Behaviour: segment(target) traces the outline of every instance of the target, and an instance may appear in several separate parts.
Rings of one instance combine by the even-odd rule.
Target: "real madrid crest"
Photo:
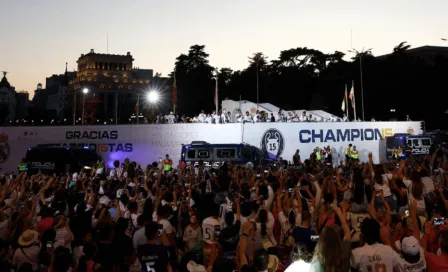
[[[268,153],[272,155],[276,158],[280,157],[283,152],[284,148],[284,138],[280,131],[276,129],[271,128],[266,131],[263,135],[261,141],[261,148],[263,151]]]
[[[2,163],[6,162],[10,155],[10,148],[8,142],[8,135],[4,133],[0,134],[0,163]]]

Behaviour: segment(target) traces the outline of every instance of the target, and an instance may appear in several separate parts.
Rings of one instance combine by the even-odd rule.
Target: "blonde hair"
[[[314,253],[314,258],[318,260],[322,266],[325,272],[329,271],[333,272],[335,271],[339,271],[340,265],[342,262],[342,241],[339,234],[334,227],[325,226],[321,233],[317,244]]]

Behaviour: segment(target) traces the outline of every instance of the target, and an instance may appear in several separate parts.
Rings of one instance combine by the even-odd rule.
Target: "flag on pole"
[[[177,89],[176,74],[174,70],[173,88],[173,96],[172,100],[173,104],[173,113],[176,114],[177,102]]]
[[[350,92],[349,97],[351,101],[352,107],[354,111],[354,116],[355,120],[357,120],[356,117],[356,105],[355,100],[354,85],[354,81],[352,81],[352,86]]]
[[[347,91],[347,85],[345,85],[345,92],[342,103],[341,109],[344,113],[346,111],[346,107]]]

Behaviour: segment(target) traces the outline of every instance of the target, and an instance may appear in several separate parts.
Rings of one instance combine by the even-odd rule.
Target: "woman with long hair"
[[[342,272],[349,271],[350,265],[351,241],[351,233],[345,218],[345,208],[342,212],[340,208],[336,207],[334,209],[335,214],[339,217],[344,233],[344,238],[342,241],[338,225],[326,226],[321,233],[315,249],[310,271],[337,272]]]

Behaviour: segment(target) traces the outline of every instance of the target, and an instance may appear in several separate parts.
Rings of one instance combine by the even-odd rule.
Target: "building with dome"
[[[96,53],[92,48],[89,53],[81,55],[77,62],[78,66],[77,70],[76,77],[70,80],[69,84],[69,88],[72,93],[72,101],[76,108],[76,120],[81,117],[83,104],[85,108],[86,123],[92,124],[100,120],[114,123],[116,118],[120,120],[127,120],[134,113],[138,95],[149,91],[150,82],[153,78],[153,70],[149,69],[140,69],[133,66],[133,58],[130,52],[124,55],[108,54]],[[85,94],[82,92],[85,88],[89,92]]]

